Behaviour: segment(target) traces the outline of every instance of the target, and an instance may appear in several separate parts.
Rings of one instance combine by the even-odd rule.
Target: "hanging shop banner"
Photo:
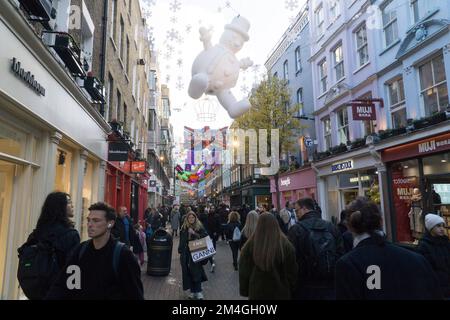
[[[141,173],[141,174],[146,172],[146,162],[144,161],[133,161],[131,164],[131,173]]]
[[[352,106],[353,120],[359,121],[357,120],[376,120],[376,109],[374,104],[372,103],[351,103]]]
[[[450,133],[448,133],[443,135],[423,140],[418,141],[404,145],[387,149],[382,152],[382,158],[383,162],[387,162],[404,159],[416,157],[440,152],[450,150]]]
[[[108,161],[127,161],[128,159],[128,153],[129,147],[127,144],[119,142],[110,142],[109,145],[108,157]]]

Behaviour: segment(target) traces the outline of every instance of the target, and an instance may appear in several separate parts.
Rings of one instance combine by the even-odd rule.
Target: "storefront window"
[[[82,207],[81,237],[83,241],[88,239],[87,226],[87,217],[89,213],[88,208],[92,203],[93,181],[93,163],[89,161],[86,161],[84,172],[83,186]]]
[[[326,179],[326,188],[328,191],[327,213],[331,220],[331,216],[338,217],[339,213],[339,202],[338,197],[339,197],[337,176],[335,175],[331,175],[333,176],[328,176]]]
[[[11,127],[1,122],[0,127],[0,152],[17,157],[24,158],[25,149],[26,141],[26,134],[19,132]]]
[[[56,155],[56,165],[55,186],[55,190],[68,193],[70,194],[71,190],[71,181],[72,159],[72,153],[66,150],[58,148]]]
[[[392,166],[392,181],[393,203],[395,211],[397,239],[400,242],[410,242],[420,238],[423,233],[423,223],[421,223],[423,203],[419,187],[419,163],[417,159],[394,163]]]
[[[0,161],[0,276],[0,300],[2,295],[4,279],[3,279],[5,272],[5,261],[7,249],[8,237],[8,230],[11,202],[13,189],[14,175],[16,169],[16,165],[4,161]]]

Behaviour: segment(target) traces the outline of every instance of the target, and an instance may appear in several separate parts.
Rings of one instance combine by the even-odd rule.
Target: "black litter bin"
[[[152,236],[148,242],[147,254],[148,254],[147,274],[151,276],[167,276],[169,273],[171,268],[172,252],[173,243],[171,235],[163,229],[158,229]]]

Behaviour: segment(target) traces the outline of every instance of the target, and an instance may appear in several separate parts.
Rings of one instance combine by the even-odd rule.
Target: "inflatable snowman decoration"
[[[205,28],[200,28],[200,39],[203,43],[204,49],[196,58],[193,63],[192,70],[192,77],[188,91],[190,97],[194,99],[199,99],[203,94],[216,95],[220,103],[227,111],[230,117],[234,119],[240,116],[250,109],[251,105],[248,99],[237,100],[231,92],[230,89],[235,87],[239,76],[240,69],[246,70],[254,64],[249,58],[238,60],[235,54],[242,49],[245,42],[249,40],[248,31],[250,27],[248,20],[240,16],[234,18],[231,24],[227,24],[218,44],[212,47],[211,40],[211,32]]]

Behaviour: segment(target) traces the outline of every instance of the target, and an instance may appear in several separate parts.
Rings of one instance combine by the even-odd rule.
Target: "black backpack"
[[[46,296],[60,269],[57,254],[57,250],[55,247],[55,242],[57,238],[56,234],[51,234],[50,236],[39,238],[33,236],[24,244],[18,249],[19,264],[18,266],[17,277],[20,285],[27,298],[31,300],[41,300]]]
[[[314,280],[326,281],[330,281],[334,279],[335,267],[337,259],[337,245],[336,240],[330,229],[329,224],[324,220],[312,218],[297,223],[307,231],[307,240],[305,241],[306,251],[306,265],[308,277]]]

